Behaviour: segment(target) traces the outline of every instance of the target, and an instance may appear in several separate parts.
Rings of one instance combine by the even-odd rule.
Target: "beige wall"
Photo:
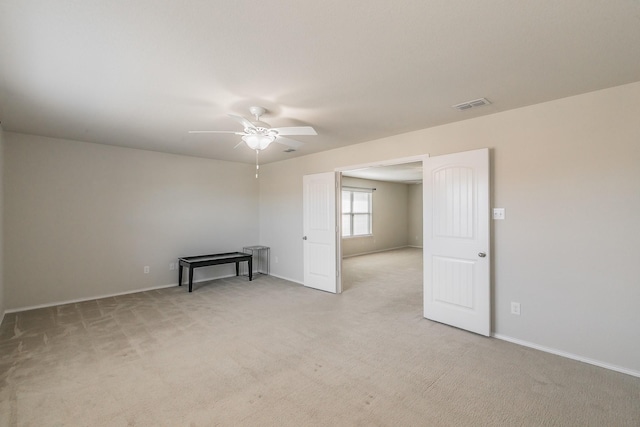
[[[177,270],[169,271],[169,264],[181,256],[239,250],[244,246],[258,243],[258,188],[251,165],[211,160],[5,132],[5,276],[5,302],[7,308],[14,309],[125,292],[177,283]],[[225,265],[196,270],[196,279],[233,274],[233,266]],[[150,274],[143,274],[143,266],[150,266]]]
[[[4,237],[3,217],[4,209],[3,210],[4,199],[4,133],[0,125],[0,324],[4,318],[5,308],[4,272]]]
[[[408,187],[409,193],[408,222],[408,242],[409,246],[419,247],[423,246],[423,184],[413,184]]]
[[[407,246],[408,242],[408,185],[404,184],[352,178],[342,176],[342,186],[348,186],[366,188],[377,188],[373,194],[372,207],[373,215],[372,236],[342,238],[342,256],[350,256],[398,248]]]
[[[640,82],[378,140],[262,166],[260,182],[260,242],[272,247],[273,274],[300,282],[303,277],[302,215],[302,175],[330,171],[338,168],[424,154],[437,155],[487,147],[491,149],[492,206],[506,208],[506,220],[492,223],[493,297],[492,330],[500,336],[640,373],[640,310],[640,272],[637,267],[640,256],[640,112]],[[521,302],[522,316],[510,315],[510,301]]]

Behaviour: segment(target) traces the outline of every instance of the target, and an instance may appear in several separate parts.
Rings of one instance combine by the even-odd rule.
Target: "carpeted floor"
[[[197,286],[191,295],[183,286],[7,315],[0,329],[0,425],[5,426],[347,426],[466,426],[471,425],[640,426],[640,379],[435,323],[422,318],[421,250],[404,249],[385,253],[349,258],[344,261],[344,294],[335,296],[269,276],[259,276],[251,283],[244,277],[219,280]]]

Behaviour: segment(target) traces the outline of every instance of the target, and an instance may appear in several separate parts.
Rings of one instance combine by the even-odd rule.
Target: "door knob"
[[[303,238],[303,240],[307,240],[307,236],[303,236],[302,240]]]
[[[477,254],[479,255],[478,256],[482,258],[486,257],[486,253],[485,252],[481,252]]]

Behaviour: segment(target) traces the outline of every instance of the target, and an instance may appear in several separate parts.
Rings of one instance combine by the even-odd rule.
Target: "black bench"
[[[192,292],[193,276],[193,271],[195,268],[229,263],[236,263],[236,276],[239,276],[239,263],[245,261],[248,263],[248,268],[249,280],[252,281],[252,255],[241,252],[231,252],[229,253],[225,253],[206,255],[194,256],[179,258],[179,286],[182,286],[182,279],[183,267],[188,268],[189,280],[189,292]]]

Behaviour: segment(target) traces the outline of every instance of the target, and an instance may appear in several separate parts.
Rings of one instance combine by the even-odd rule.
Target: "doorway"
[[[342,200],[340,218],[341,237],[339,258],[342,262],[342,288],[344,292],[358,282],[357,278],[362,276],[358,266],[368,263],[364,259],[374,259],[395,271],[394,260],[401,260],[398,251],[409,249],[415,259],[415,253],[422,250],[423,232],[423,208],[422,193],[423,169],[422,158],[391,160],[382,164],[354,166],[341,171]],[[418,262],[419,274],[422,278],[422,262]],[[401,262],[396,269],[404,269]],[[389,255],[388,260],[385,253]]]
[[[385,164],[373,164],[356,167],[337,169],[335,173],[305,175],[303,181],[308,184],[317,181],[318,185],[305,185],[303,193],[304,221],[305,285],[334,293],[342,293],[341,271],[343,267],[340,227],[341,199],[337,197],[337,190],[341,189],[341,172],[421,161],[423,169],[423,281],[424,317],[489,337],[491,307],[490,300],[489,175],[489,148],[442,155],[430,158],[426,155],[408,160],[390,161]],[[317,269],[326,275],[330,290],[307,284],[306,275],[312,272],[310,258],[312,246],[320,247],[323,242],[307,241],[307,232],[312,226],[323,231],[329,237],[325,242],[327,256],[317,257],[324,268]],[[328,277],[326,273],[335,262],[335,276]]]

